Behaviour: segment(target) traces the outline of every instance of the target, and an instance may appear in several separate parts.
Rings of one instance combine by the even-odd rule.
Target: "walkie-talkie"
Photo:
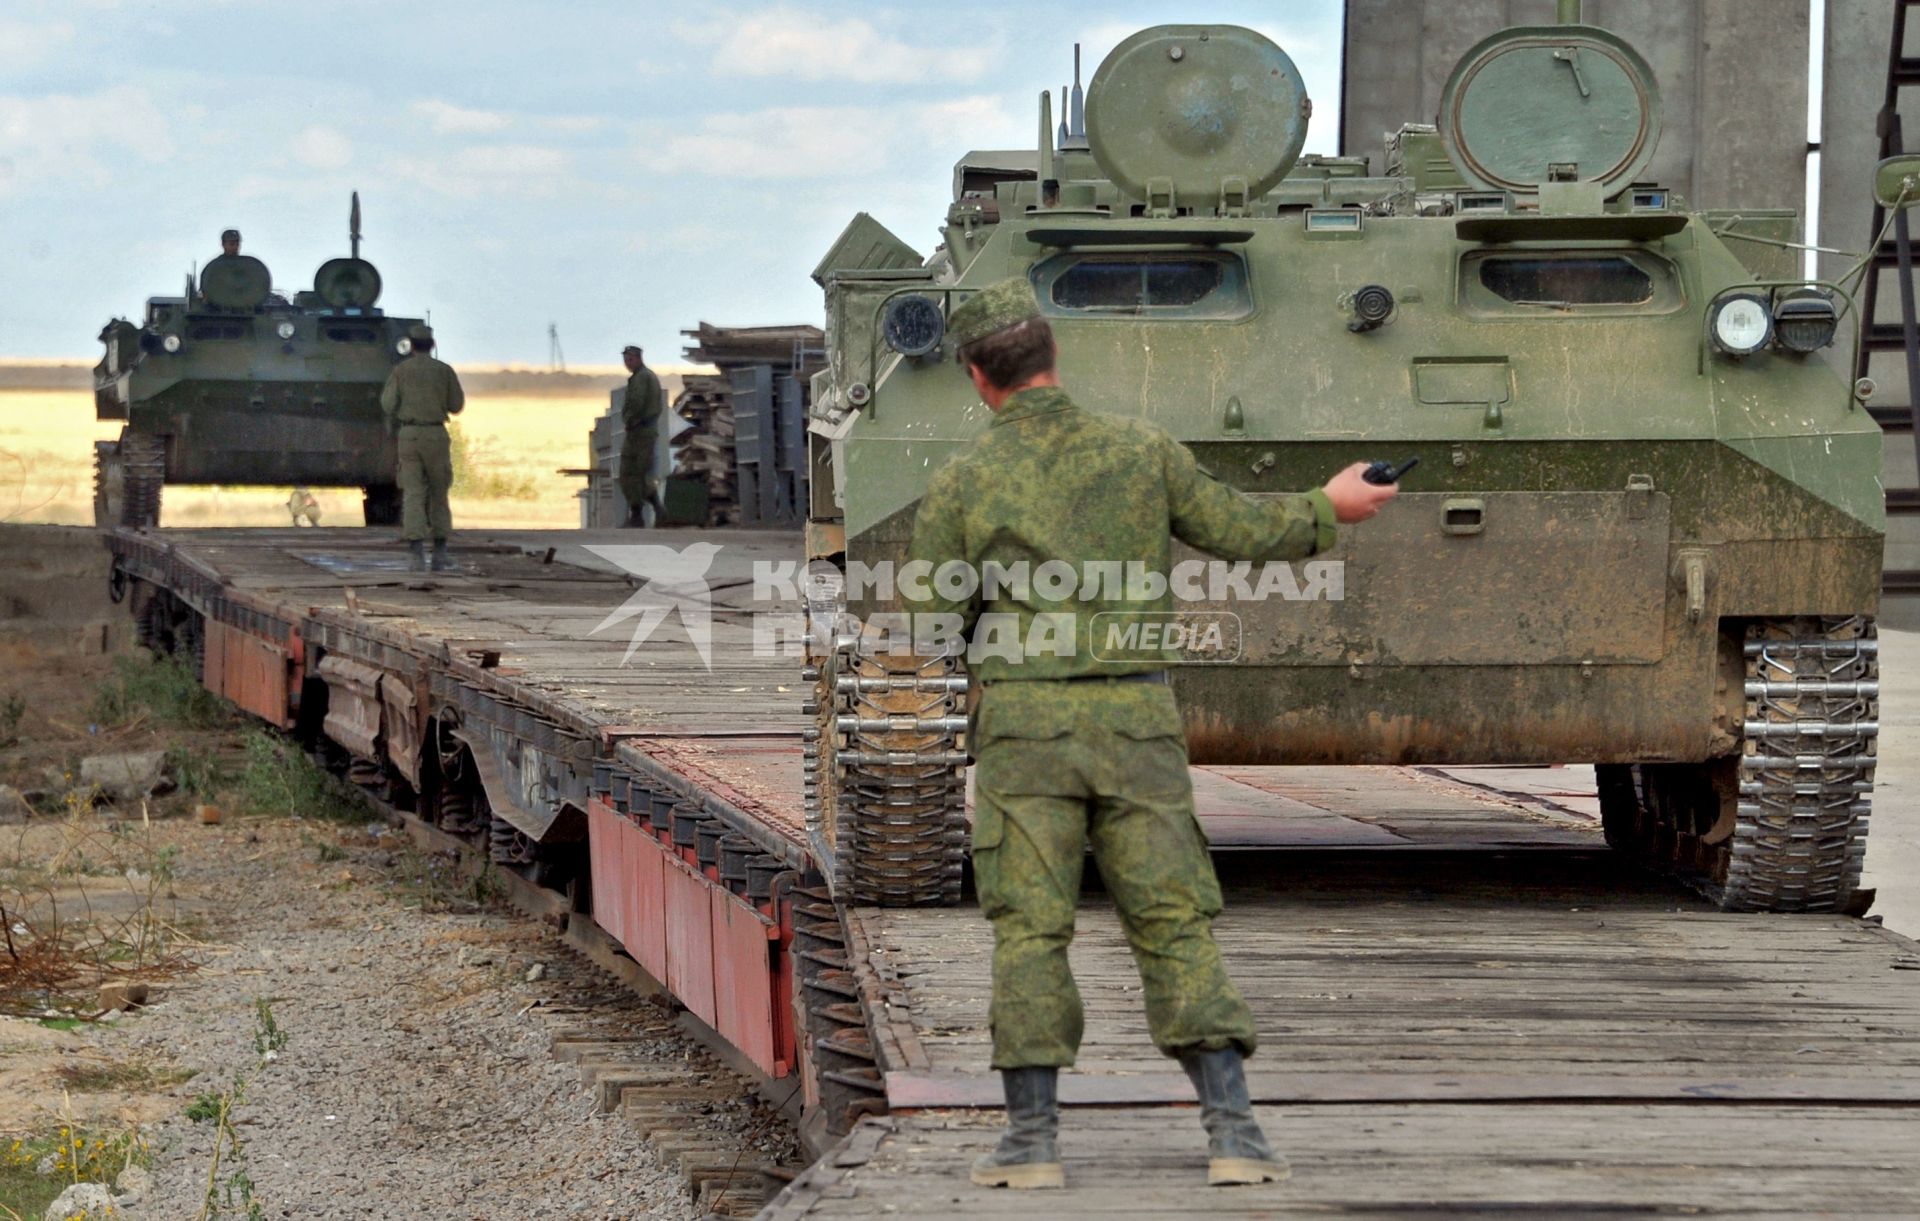
[[[1362,474],[1363,481],[1377,485],[1395,484],[1421,460],[1417,455],[1407,459],[1396,467],[1390,462],[1384,460],[1372,462]]]

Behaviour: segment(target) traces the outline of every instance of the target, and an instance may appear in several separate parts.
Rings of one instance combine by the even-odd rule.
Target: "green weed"
[[[88,712],[92,720],[104,726],[119,726],[145,715],[157,724],[194,729],[218,728],[231,724],[234,716],[226,704],[200,684],[189,666],[176,659],[133,655],[114,658],[114,675],[97,687]]]
[[[166,750],[166,770],[174,779],[180,791],[195,797],[212,799],[232,782],[231,769],[224,760],[207,752],[190,750],[183,745],[175,744]]]
[[[0,701],[0,748],[10,747],[18,743],[18,728],[27,710],[27,703],[24,697],[17,694],[10,694]]]
[[[111,1128],[86,1126],[69,1121],[55,1131],[0,1140],[0,1216],[38,1219],[53,1200],[70,1185],[87,1182],[109,1185],[130,1165],[150,1166],[152,1160],[148,1143],[137,1127]],[[51,1174],[41,1174],[38,1169],[43,1162],[51,1165]]]
[[[252,813],[321,819],[329,821],[365,821],[369,812],[355,790],[311,761],[289,740],[259,729],[248,734],[244,742],[244,761],[237,785],[243,807]]]

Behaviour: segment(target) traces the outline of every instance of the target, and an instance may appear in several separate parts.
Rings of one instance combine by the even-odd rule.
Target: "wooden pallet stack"
[[[820,361],[825,338],[821,329],[810,325],[726,328],[703,322],[683,333],[689,341],[684,350],[688,360],[718,367],[719,375],[688,375],[671,409],[692,425],[673,441],[674,477],[702,480],[709,490],[709,525],[735,525],[741,521],[735,448],[735,432],[730,375],[733,370],[758,365],[769,365],[778,373],[808,374]]]
[[[691,425],[673,440],[673,477],[702,481],[709,491],[709,525],[736,525],[739,515],[735,469],[734,425],[729,382],[725,376],[686,375],[681,391],[672,404],[673,411]]]

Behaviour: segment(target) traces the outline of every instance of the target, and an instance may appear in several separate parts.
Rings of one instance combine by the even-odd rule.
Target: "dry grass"
[[[121,1092],[153,1092],[185,1083],[196,1075],[195,1071],[164,1065],[156,1065],[138,1061],[124,1060],[100,1062],[71,1062],[60,1065],[55,1072],[63,1086],[76,1093]]]
[[[531,497],[472,496],[456,485],[452,501],[455,523],[503,528],[565,528],[579,525],[577,493],[584,481],[557,474],[558,468],[584,466],[591,424],[609,405],[604,392],[573,395],[472,394],[460,420],[479,474],[492,489],[533,489]],[[90,392],[0,390],[0,522],[92,524],[93,441],[116,438],[120,424],[96,422]],[[167,488],[162,523],[171,526],[286,526],[288,488]],[[355,525],[361,521],[358,490],[316,488],[324,525]]]

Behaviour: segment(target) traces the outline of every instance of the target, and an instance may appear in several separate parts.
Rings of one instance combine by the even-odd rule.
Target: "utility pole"
[[[566,372],[566,366],[557,327],[557,322],[550,321],[548,328],[549,344],[549,363],[550,371],[562,373]]]

